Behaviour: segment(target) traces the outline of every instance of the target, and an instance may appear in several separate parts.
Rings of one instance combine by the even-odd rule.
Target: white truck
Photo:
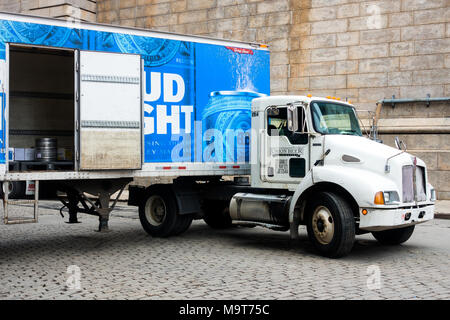
[[[232,183],[211,180],[206,183],[189,180],[192,184],[187,186],[186,180],[176,179],[172,185],[154,185],[146,189],[131,187],[131,203],[139,206],[140,220],[145,230],[153,236],[165,236],[184,231],[189,222],[178,222],[177,214],[181,208],[177,205],[178,195],[185,193],[197,207],[207,224],[215,228],[226,228],[233,224],[256,225],[282,231],[290,230],[292,239],[298,237],[298,225],[306,225],[309,238],[320,253],[330,257],[338,257],[348,254],[354,245],[355,235],[371,232],[377,240],[384,244],[399,244],[408,240],[413,233],[415,225],[431,220],[434,215],[435,190],[427,181],[426,165],[423,161],[405,152],[374,141],[363,136],[354,107],[348,103],[332,99],[302,96],[273,96],[253,99],[252,107],[251,185],[238,180]]]
[[[193,219],[202,219],[213,228],[228,228],[234,225],[261,226],[290,233],[291,238],[297,238],[299,224],[306,224],[309,237],[319,253],[331,257],[344,256],[351,251],[356,235],[371,232],[381,243],[398,244],[408,240],[417,224],[433,219],[435,191],[428,182],[425,162],[401,150],[392,148],[364,137],[354,107],[349,103],[333,99],[305,96],[269,96],[269,54],[267,46],[93,24],[69,24],[58,20],[0,13],[0,75],[2,115],[1,128],[0,179],[3,183],[3,211],[5,223],[37,222],[39,196],[44,197],[38,186],[65,192],[65,197],[60,199],[69,210],[69,222],[76,224],[78,212],[99,216],[99,231],[108,230],[109,215],[117,200],[110,204],[111,195],[133,180],[146,181],[155,177],[167,177],[167,183],[129,186],[129,204],[138,206],[141,225],[152,237],[176,236],[187,230]],[[12,199],[13,190],[26,182],[35,186],[34,199]],[[12,214],[28,206],[33,208],[32,218],[13,219]],[[55,144],[73,152],[73,157],[55,158]],[[34,159],[20,158],[24,149],[29,151],[36,141]],[[15,156],[7,155],[11,147]]]

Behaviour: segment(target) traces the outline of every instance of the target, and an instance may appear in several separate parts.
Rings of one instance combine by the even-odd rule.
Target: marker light
[[[362,212],[363,215],[367,215],[368,212],[367,209],[363,209]]]
[[[431,189],[430,192],[430,200],[432,201],[436,201],[436,193],[435,189]]]
[[[311,98],[313,96],[310,94],[308,94],[307,97]]]
[[[383,192],[380,191],[375,194],[374,203],[380,205],[384,205],[385,203],[384,199],[384,195]]]

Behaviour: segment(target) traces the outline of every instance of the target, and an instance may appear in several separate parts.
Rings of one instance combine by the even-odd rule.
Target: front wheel
[[[353,213],[348,203],[339,195],[329,192],[321,192],[314,197],[308,204],[306,208],[307,220],[307,228],[308,236],[313,245],[322,255],[333,258],[337,258],[347,255],[351,250],[353,246],[355,238],[355,223]]]
[[[415,226],[413,225],[411,226],[397,229],[393,229],[382,231],[372,232],[372,235],[381,243],[387,245],[397,245],[405,242],[410,238],[413,233]]]

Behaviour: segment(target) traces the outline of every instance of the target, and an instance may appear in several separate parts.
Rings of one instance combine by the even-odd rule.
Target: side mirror
[[[298,109],[296,106],[292,105],[288,105],[287,110],[287,120],[288,130],[292,132],[294,132],[298,131],[299,127],[298,118]]]

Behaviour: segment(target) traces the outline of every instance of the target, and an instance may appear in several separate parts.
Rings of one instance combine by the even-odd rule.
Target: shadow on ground
[[[302,255],[324,259],[317,254],[303,229],[298,240],[290,240],[288,232],[272,231],[260,228],[236,227],[225,230],[215,230],[200,221],[194,223],[188,231],[179,236],[167,238],[153,238],[145,233],[138,222],[134,219],[125,225],[111,221],[111,232],[103,233],[94,232],[95,219],[91,218],[83,224],[77,224],[71,231],[72,225],[67,224],[53,225],[52,228],[58,230],[55,234],[38,230],[28,233],[26,229],[21,230],[24,238],[18,238],[19,233],[15,233],[16,238],[11,238],[4,234],[0,241],[0,261],[6,257],[10,260],[19,259],[25,256],[41,254],[45,252],[49,252],[67,255],[72,254],[87,254],[92,253],[107,254],[116,251],[119,244],[128,248],[139,247],[158,248],[180,244],[192,243],[193,248],[199,242],[209,241],[212,248],[220,246],[239,246],[254,250],[266,251],[287,251],[291,254]],[[374,260],[383,257],[387,254],[400,256],[422,247],[407,244],[400,246],[385,246],[381,245],[369,235],[358,236],[352,251],[347,257],[341,258],[349,261]],[[5,228],[12,228],[15,226],[8,226]]]

